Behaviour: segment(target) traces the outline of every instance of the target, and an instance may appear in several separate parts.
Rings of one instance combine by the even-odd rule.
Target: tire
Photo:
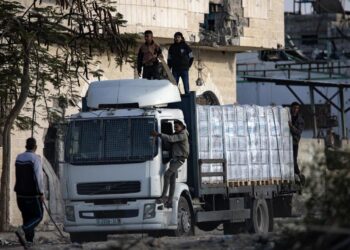
[[[253,203],[251,210],[251,219],[249,220],[248,227],[248,231],[251,233],[267,234],[273,227],[273,218],[270,217],[271,213],[268,205],[265,199],[255,199],[254,198]]]
[[[196,225],[200,230],[204,231],[208,232],[206,231],[211,231],[216,229],[221,223],[215,222],[200,222],[202,223],[197,223]]]
[[[106,241],[107,239],[107,234],[95,232],[88,232],[86,233],[70,233],[70,239],[72,243],[74,242],[78,243],[89,242]]]
[[[189,236],[194,235],[194,225],[193,214],[190,209],[188,202],[186,198],[182,196],[181,195],[178,204],[178,228],[172,232],[172,235],[177,236]]]
[[[224,223],[223,226],[224,235],[230,235],[234,234],[245,233],[246,231],[246,226],[245,222],[240,222],[242,223]]]

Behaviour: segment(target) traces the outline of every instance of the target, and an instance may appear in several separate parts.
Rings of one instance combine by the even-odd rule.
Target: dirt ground
[[[68,239],[68,234],[65,234],[67,239],[62,239],[56,231],[37,232],[35,245],[32,249],[42,250],[51,249],[64,249],[69,250],[80,249],[93,250],[122,249],[136,249],[140,250],[147,249],[190,249],[207,250],[217,249],[250,250],[271,250],[275,248],[275,241],[280,238],[282,230],[288,228],[301,228],[300,219],[296,218],[291,218],[287,219],[275,219],[275,232],[265,235],[237,234],[239,235],[224,235],[220,226],[217,230],[210,232],[204,232],[196,229],[196,236],[179,238],[173,237],[168,237],[154,238],[150,237],[146,234],[109,235],[107,241],[103,242],[94,242],[79,244],[75,243],[71,243]],[[17,239],[14,233],[0,233],[0,249],[23,249],[18,243]]]

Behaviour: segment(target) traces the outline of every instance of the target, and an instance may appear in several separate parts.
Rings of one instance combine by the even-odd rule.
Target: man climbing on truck
[[[175,189],[176,179],[178,169],[183,165],[189,154],[189,145],[188,138],[189,134],[186,128],[185,123],[179,120],[174,120],[174,127],[175,133],[172,135],[163,134],[156,131],[152,131],[151,135],[155,137],[159,137],[166,143],[170,144],[171,148],[172,159],[170,161],[170,165],[164,174],[164,185],[161,197],[157,201],[158,205],[164,203],[166,207],[171,208],[172,206],[172,201]],[[170,185],[169,195],[166,200],[167,191],[168,193],[169,183]]]

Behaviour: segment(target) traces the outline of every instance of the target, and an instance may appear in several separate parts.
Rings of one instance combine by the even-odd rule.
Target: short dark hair
[[[144,33],[144,35],[150,35],[148,34],[153,35],[153,32],[150,30],[146,30]]]
[[[179,120],[176,120],[175,119],[174,124],[178,124],[184,127],[186,127],[183,122]]]
[[[293,102],[291,105],[291,107],[295,106],[299,106],[301,105],[297,102]]]
[[[35,138],[30,137],[30,139],[29,137],[26,141],[26,146],[25,146],[27,150],[32,150],[37,146]]]
[[[176,32],[174,35],[174,39],[176,36],[180,36],[183,42],[184,41],[185,41],[183,34],[180,32]]]

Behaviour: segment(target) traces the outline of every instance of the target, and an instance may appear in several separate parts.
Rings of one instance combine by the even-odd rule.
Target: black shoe
[[[156,204],[163,204],[164,203],[164,199],[163,198],[159,198],[156,200]]]
[[[172,202],[171,201],[167,201],[166,203],[165,201],[165,207],[168,208],[172,208]]]

